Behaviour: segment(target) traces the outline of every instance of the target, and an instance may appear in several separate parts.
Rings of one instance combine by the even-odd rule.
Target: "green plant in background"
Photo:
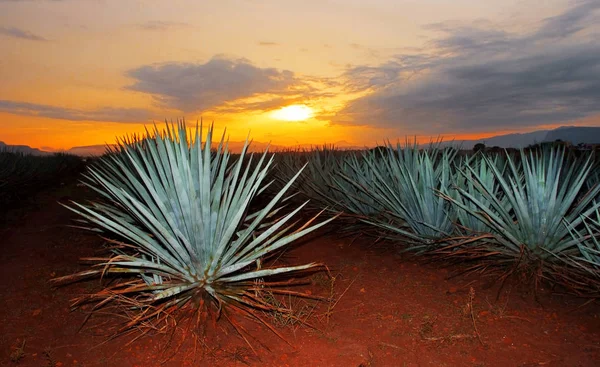
[[[503,267],[507,273],[534,273],[582,292],[582,286],[576,283],[595,284],[581,278],[586,274],[593,279],[599,279],[600,249],[600,217],[595,199],[599,195],[597,165],[592,155],[549,146],[512,153],[508,151],[457,156],[457,151],[433,144],[427,149],[419,149],[415,144],[402,147],[389,145],[361,153],[320,150],[279,158],[287,162],[284,177],[290,177],[303,163],[310,167],[302,175],[298,189],[319,209],[327,206],[334,212],[342,212],[378,230],[373,234],[392,239],[400,239],[409,249],[461,260],[475,260],[472,269],[485,271],[491,267]],[[366,227],[352,226],[352,230],[365,232]]]
[[[315,147],[312,151],[302,150],[289,151],[277,156],[275,174],[278,185],[274,187],[278,189],[283,186],[304,167],[306,167],[294,183],[293,188],[299,194],[297,199],[301,201],[306,200],[310,200],[309,208],[318,211],[326,207],[335,213],[335,209],[331,207],[337,205],[335,197],[337,193],[332,189],[333,177],[339,169],[340,164],[339,161],[340,152],[333,147],[326,145],[322,147]]]
[[[560,258],[577,253],[580,239],[572,237],[571,230],[582,225],[582,219],[600,208],[594,201],[600,190],[599,186],[592,187],[581,199],[577,200],[592,167],[591,156],[567,162],[569,158],[562,148],[549,149],[525,152],[521,151],[519,165],[514,157],[507,156],[507,168],[505,173],[490,157],[483,157],[490,170],[476,170],[468,165],[463,166],[463,176],[473,178],[473,185],[472,189],[458,187],[457,192],[461,195],[461,199],[450,199],[456,206],[475,217],[491,230],[492,240],[484,244],[488,254],[498,265],[507,264],[533,271],[540,275],[551,275],[553,269],[548,265],[561,263]],[[499,196],[498,188],[503,192]],[[498,184],[490,185],[494,181]]]
[[[320,210],[335,203],[335,193],[331,186],[332,182],[332,176],[339,168],[339,152],[332,146],[315,147],[312,151],[300,151],[292,152],[286,155],[282,155],[282,160],[278,162],[277,171],[280,178],[280,185],[284,185],[287,180],[295,175],[305,166],[306,167],[294,184],[296,191],[301,195],[303,199],[311,199],[311,209]]]
[[[340,151],[331,146],[323,146],[322,149],[318,147],[311,151],[295,151],[280,155],[277,167],[277,176],[281,182],[280,186],[284,184],[288,178],[292,177],[305,164],[306,168],[295,183],[294,188],[305,199],[310,199],[312,210],[320,210],[327,207],[330,214],[335,215],[341,212],[351,216],[364,216],[373,215],[381,211],[379,205],[370,197],[364,194],[363,191],[343,178],[349,176],[359,180],[362,185],[370,184],[372,173],[369,166],[353,152]],[[362,177],[367,181],[361,181]]]
[[[325,225],[334,218],[312,226],[315,216],[302,226],[291,220],[307,203],[284,214],[284,207],[279,205],[287,191],[301,173],[301,169],[269,200],[253,212],[249,205],[272,184],[264,180],[274,160],[264,152],[256,163],[254,155],[247,156],[248,142],[237,160],[233,161],[223,137],[216,149],[211,150],[213,131],[211,127],[202,143],[202,127],[196,127],[195,134],[189,133],[183,121],[175,125],[169,124],[163,133],[156,128],[144,138],[135,137],[122,139],[117,147],[88,169],[84,183],[99,193],[104,200],[85,205],[74,203],[68,208],[80,215],[88,228],[112,236],[115,246],[112,256],[101,260],[94,269],[56,279],[57,283],[95,275],[131,275],[131,279],[114,284],[87,298],[79,299],[75,306],[88,301],[98,300],[97,308],[115,302],[126,307],[129,321],[119,332],[168,321],[173,312],[189,307],[200,314],[209,307],[218,312],[232,310],[261,319],[255,310],[281,312],[257,296],[256,287],[274,287],[271,291],[286,294],[294,292],[276,288],[268,279],[276,275],[289,275],[318,267],[316,263],[283,267],[264,267],[265,259],[295,240]]]
[[[383,154],[372,153],[364,156],[366,162],[372,173],[372,177],[360,177],[360,173],[356,172],[360,178],[346,177],[352,183],[375,201],[383,209],[381,215],[364,220],[394,236],[401,236],[409,241],[413,250],[422,250],[453,234],[456,214],[453,207],[442,197],[437,192],[445,189],[451,184],[453,161],[457,151],[451,148],[443,149],[434,144],[427,149],[419,149],[416,143],[411,146],[407,143],[405,147],[387,145],[391,153]],[[362,183],[371,181],[368,187]]]
[[[370,160],[376,160],[376,152],[367,152],[359,158],[359,155],[353,152],[346,155],[342,160],[339,171],[333,177],[333,187],[337,192],[339,199],[337,207],[353,215],[361,217],[371,217],[380,215],[384,209],[372,196],[367,194],[367,192],[375,180],[375,168],[367,162]],[[364,158],[369,155],[373,156],[370,158]]]
[[[22,203],[44,189],[59,184],[68,177],[79,173],[83,166],[82,158],[72,155],[59,153],[42,156],[37,156],[3,150],[5,151],[0,151],[0,206],[7,207],[13,204],[23,205]]]
[[[484,206],[490,211],[495,212],[493,208],[493,203],[477,189],[476,185],[483,185],[491,193],[498,203],[505,211],[510,209],[509,204],[500,186],[492,167],[496,167],[499,174],[503,177],[506,167],[506,161],[503,156],[498,154],[485,156],[481,153],[462,157],[456,164],[456,169],[452,181],[452,187],[443,188],[442,194],[461,204],[456,206],[456,216],[460,231],[465,235],[469,236],[488,233],[494,230],[478,217],[471,213],[480,211],[480,207],[474,201],[466,199],[457,189],[458,188],[475,198],[477,203]],[[468,210],[463,209],[462,205],[470,209]]]

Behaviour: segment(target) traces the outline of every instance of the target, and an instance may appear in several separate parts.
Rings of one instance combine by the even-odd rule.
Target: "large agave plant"
[[[291,274],[320,266],[315,263],[295,266],[265,267],[265,259],[295,240],[321,227],[332,219],[312,226],[314,218],[301,227],[291,220],[305,204],[285,213],[282,206],[278,206],[301,171],[291,178],[276,195],[253,211],[250,203],[272,183],[264,181],[273,160],[266,152],[258,157],[247,157],[248,142],[239,157],[233,161],[224,138],[212,151],[213,129],[208,130],[206,140],[202,142],[202,127],[196,126],[195,133],[189,133],[183,121],[175,125],[169,123],[162,133],[157,127],[144,138],[123,139],[115,150],[104,156],[86,172],[85,183],[100,194],[104,200],[85,205],[73,203],[69,208],[83,217],[90,228],[111,237],[116,246],[111,257],[104,259],[93,269],[55,280],[59,282],[92,275],[123,274],[133,276],[127,281],[118,283],[92,296],[102,306],[112,301],[132,307],[136,311],[125,329],[158,320],[165,321],[173,310],[180,310],[184,306],[213,305],[212,310],[233,309],[259,317],[253,310],[274,310],[272,306],[259,297],[256,286],[269,287],[269,277],[281,274]],[[280,288],[281,293],[294,292]]]
[[[581,190],[591,170],[591,156],[567,162],[567,154],[563,149],[555,148],[549,150],[521,152],[521,165],[513,157],[507,156],[507,169],[505,173],[488,157],[483,158],[491,171],[478,171],[468,165],[464,166],[463,173],[473,179],[474,191],[460,187],[456,188],[462,199],[451,199],[454,204],[489,227],[494,240],[488,244],[489,254],[497,256],[504,256],[511,260],[528,263],[532,261],[553,263],[562,256],[576,253],[579,240],[571,235],[571,228],[579,228],[583,219],[600,207],[592,201],[599,194],[600,186],[593,187],[579,200]],[[490,185],[494,180],[498,185]]]

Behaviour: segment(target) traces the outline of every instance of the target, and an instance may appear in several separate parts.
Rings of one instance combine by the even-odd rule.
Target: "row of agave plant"
[[[217,143],[211,126],[205,136],[201,125],[191,132],[183,121],[147,131],[144,136],[127,137],[88,167],[83,182],[98,194],[98,199],[88,203],[72,203],[66,206],[80,216],[80,227],[99,233],[110,245],[109,256],[86,259],[94,262],[93,268],[53,280],[56,284],[96,276],[112,278],[98,292],[75,299],[74,307],[94,301],[93,311],[116,307],[125,320],[116,334],[139,330],[171,331],[186,314],[200,325],[207,315],[224,316],[242,336],[245,328],[231,317],[232,313],[247,315],[278,333],[263,316],[268,311],[294,314],[263,297],[265,288],[271,294],[306,296],[290,288],[298,274],[324,268],[323,264],[282,265],[275,256],[293,242],[338,218],[349,231],[368,229],[371,234],[400,239],[411,250],[476,261],[474,269],[484,270],[492,264],[515,270],[531,269],[541,276],[568,284],[577,292],[600,293],[600,207],[593,156],[576,158],[561,149],[492,156],[482,155],[464,156],[455,149],[390,146],[372,151],[348,153],[329,148],[303,152],[249,154],[248,142],[240,154],[231,154],[224,134]],[[309,213],[315,211],[304,222],[297,218],[301,211]],[[328,218],[316,221],[326,211]]]
[[[600,296],[600,206],[597,167],[592,154],[576,152],[557,147],[500,154],[466,154],[452,147],[442,148],[438,142],[423,150],[414,144],[388,145],[364,152],[343,152],[327,147],[280,157],[277,174],[283,181],[307,161],[309,166],[295,183],[297,190],[310,200],[315,209],[327,207],[334,213],[342,211],[350,220],[346,227],[351,231],[366,232],[393,239],[400,239],[406,250],[463,261],[472,261],[471,271],[502,270],[502,277],[517,273],[537,282],[542,279],[566,286],[579,294]]]
[[[43,189],[60,183],[66,176],[80,174],[83,165],[82,159],[77,156],[59,153],[45,156],[36,156],[13,151],[6,149],[0,150],[0,207],[6,207],[13,206],[22,203]]]

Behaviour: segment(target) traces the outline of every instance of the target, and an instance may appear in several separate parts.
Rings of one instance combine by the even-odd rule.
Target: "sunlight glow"
[[[309,107],[305,105],[290,105],[277,110],[271,113],[271,117],[277,120],[290,121],[303,121],[309,119],[313,116],[313,110]]]

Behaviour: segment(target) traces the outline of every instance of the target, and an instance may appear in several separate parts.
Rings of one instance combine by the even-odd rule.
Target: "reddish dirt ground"
[[[197,349],[187,340],[164,366],[519,366],[600,366],[600,310],[596,302],[579,308],[586,300],[542,294],[540,306],[531,296],[508,287],[496,301],[497,288],[485,289],[486,281],[472,277],[457,277],[447,280],[450,270],[422,264],[398,255],[388,247],[375,247],[365,240],[361,243],[329,235],[312,240],[288,252],[280,261],[287,263],[323,262],[330,267],[334,282],[321,274],[312,275],[310,284],[299,288],[304,292],[327,295],[333,290],[336,303],[324,302],[316,306],[302,299],[290,299],[298,311],[297,315],[314,325],[317,330],[298,324],[277,327],[291,345],[287,344],[270,332],[250,321],[241,321],[259,342],[252,343],[258,351],[256,356],[230,327],[221,323],[215,337],[207,341],[207,347]],[[162,337],[143,337],[128,345],[129,339],[118,339],[103,343],[104,337],[96,336],[87,329],[78,330],[86,315],[80,311],[69,312],[69,299],[96,288],[98,280],[53,289],[48,282],[50,278],[84,269],[77,259],[97,254],[103,241],[90,234],[66,226],[75,217],[56,202],[72,198],[80,202],[89,195],[73,184],[39,194],[34,206],[14,215],[0,230],[2,266],[0,276],[1,298],[0,366],[159,366],[166,340]],[[274,317],[273,324],[286,322]],[[269,352],[259,344],[268,345]]]

